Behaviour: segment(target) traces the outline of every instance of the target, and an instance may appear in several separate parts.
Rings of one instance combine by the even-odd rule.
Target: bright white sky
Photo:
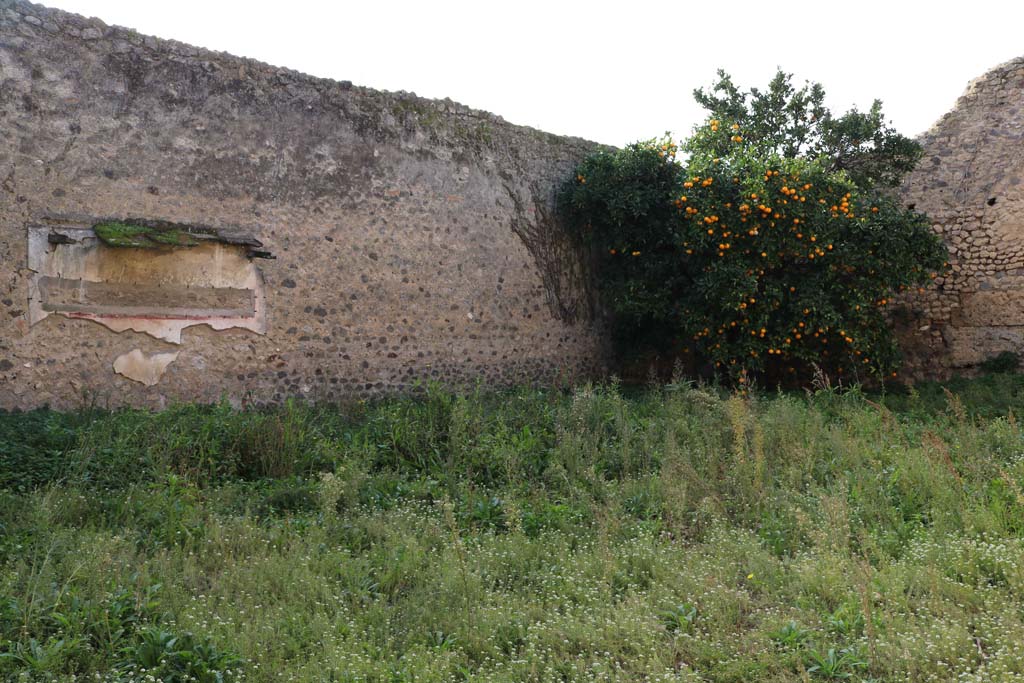
[[[911,136],[923,132],[952,106],[968,82],[998,64],[1024,54],[1024,4],[1021,0],[919,1],[893,0],[702,2],[511,0],[506,2],[429,0],[360,0],[355,2],[196,0],[40,0],[46,4],[155,35],[383,90],[406,90],[431,98],[447,98],[496,113],[515,123],[617,145],[672,132],[683,137],[704,116],[692,99],[692,89],[712,83],[718,67],[727,70],[741,87],[764,86],[778,65],[795,75],[794,81],[814,80],[824,84],[832,111],[844,111],[854,104],[865,110],[876,97],[883,101],[885,113],[899,131]]]

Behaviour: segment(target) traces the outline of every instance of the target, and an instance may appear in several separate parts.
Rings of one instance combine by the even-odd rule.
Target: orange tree
[[[595,249],[601,299],[612,312],[617,343],[622,351],[653,350],[667,356],[688,356],[695,364],[741,380],[748,373],[772,381],[805,379],[815,367],[846,377],[893,372],[900,356],[884,311],[898,292],[925,284],[945,266],[946,250],[924,215],[900,206],[892,191],[921,155],[919,145],[885,126],[878,101],[866,114],[855,110],[836,118],[823,106],[824,92],[817,83],[794,89],[789,76],[780,72],[764,91],[741,92],[723,72],[711,90],[694,93],[710,114],[680,149],[667,137],[593,155],[581,164],[560,195],[560,210],[568,226]]]

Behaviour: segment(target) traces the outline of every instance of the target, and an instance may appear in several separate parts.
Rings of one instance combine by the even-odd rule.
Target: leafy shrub
[[[261,502],[259,508],[260,512],[271,514],[311,512],[319,508],[318,492],[314,483],[300,481],[273,487]]]
[[[866,668],[868,664],[854,648],[846,648],[838,650],[830,648],[824,654],[814,649],[807,654],[808,665],[806,671],[817,678],[823,678],[829,680],[843,680],[850,679],[858,670]]]
[[[624,491],[623,508],[624,512],[640,520],[647,520],[660,519],[663,514],[664,506],[661,493],[658,489],[657,480],[633,480],[627,485]]]
[[[121,668],[130,672],[144,674],[166,683],[223,683],[238,679],[243,660],[229,652],[222,651],[207,640],[198,638],[190,633],[179,635],[154,627],[140,633],[140,640],[131,657]]]
[[[987,359],[980,364],[980,368],[983,372],[991,374],[1002,373],[1008,373],[1017,370],[1020,364],[1020,358],[1018,354],[1011,351],[1004,351],[993,357]]]
[[[63,475],[66,469],[68,451],[74,446],[76,434],[74,416],[40,409],[23,413],[18,412],[10,413],[0,411],[0,489],[27,491],[57,480]]]
[[[76,587],[65,587],[67,594],[55,593],[58,599],[40,609],[32,603],[30,595],[20,599],[12,597],[0,604],[0,674],[19,671],[41,673],[65,670],[87,669],[96,661],[117,659],[135,647],[139,640],[140,630],[145,630],[149,622],[158,620],[160,584],[150,584],[138,594],[120,586],[114,586],[101,597],[90,596]],[[35,627],[26,633],[26,623]]]
[[[620,151],[602,151],[585,160],[560,194],[560,208],[570,228],[596,251],[600,294],[615,316],[616,337],[621,349],[648,349],[741,379],[746,372],[775,381],[791,376],[807,380],[818,366],[836,374],[889,373],[900,358],[885,312],[899,292],[924,285],[944,267],[945,249],[924,215],[900,206],[891,191],[921,155],[918,144],[885,126],[878,101],[866,114],[854,110],[835,118],[823,104],[824,91],[817,83],[796,90],[781,71],[765,90],[740,91],[722,72],[711,92],[697,91],[696,98],[711,114],[681,149],[688,156],[684,164],[675,158],[680,148],[668,138],[633,144]]]
[[[485,497],[472,500],[466,513],[467,520],[472,527],[483,529],[501,531],[507,529],[507,523],[505,505],[503,500],[495,496]]]
[[[531,538],[536,538],[543,532],[549,530],[569,531],[585,525],[589,522],[586,510],[576,507],[564,502],[553,501],[549,502],[539,501],[524,507],[522,515],[521,524],[523,532]]]
[[[660,619],[666,630],[672,633],[685,633],[690,631],[697,616],[697,608],[688,603],[684,603],[663,611],[659,615]]]
[[[799,626],[794,620],[791,620],[784,625],[768,634],[771,639],[777,643],[780,647],[788,649],[796,649],[803,646],[810,638],[812,635],[810,631]]]
[[[78,414],[64,414],[43,410],[21,413],[0,413],[0,488],[24,491],[61,481],[107,489],[119,489],[135,484],[158,481],[170,473],[204,483],[235,479],[283,478],[328,469],[332,461],[327,444],[327,416],[339,422],[341,413],[329,413],[291,402],[280,408],[258,411],[239,411],[226,402],[212,405],[180,405],[156,414],[143,410],[89,411]]]

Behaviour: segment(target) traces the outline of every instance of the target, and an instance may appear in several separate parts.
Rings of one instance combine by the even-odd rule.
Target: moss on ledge
[[[262,249],[263,244],[252,235],[230,230],[223,230],[204,225],[176,223],[164,220],[122,217],[99,220],[92,225],[92,229],[99,240],[106,246],[117,248],[138,248],[149,249],[186,248],[212,242],[242,248],[249,258],[274,259],[274,255]]]
[[[118,222],[101,222],[93,226],[93,230],[99,239],[105,244],[112,247],[155,248],[163,246],[180,247],[191,247],[199,243],[194,236],[183,230],[176,228],[162,228]]]

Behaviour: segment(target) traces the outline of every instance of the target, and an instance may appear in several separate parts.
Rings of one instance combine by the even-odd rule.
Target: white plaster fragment
[[[116,372],[130,379],[148,386],[152,386],[158,383],[169,364],[178,357],[179,352],[167,353],[158,353],[148,357],[138,348],[118,357],[113,363],[113,367]]]

